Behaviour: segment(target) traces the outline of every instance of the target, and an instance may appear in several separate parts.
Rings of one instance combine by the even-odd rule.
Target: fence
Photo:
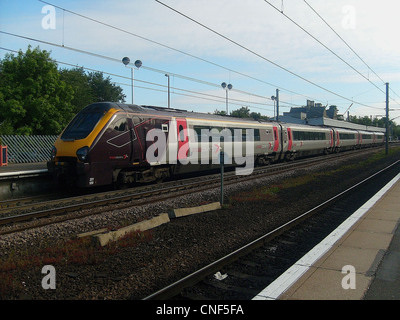
[[[57,136],[38,135],[34,136],[27,136],[5,135],[0,137],[3,145],[7,145],[8,153],[8,163],[25,163],[42,162],[47,161],[50,159],[52,147],[57,138]]]

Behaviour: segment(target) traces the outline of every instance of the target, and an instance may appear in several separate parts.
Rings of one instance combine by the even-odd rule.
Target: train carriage
[[[333,136],[333,130],[330,128],[307,126],[301,125],[287,124],[288,131],[290,128],[291,136],[291,148],[290,153],[294,154],[297,157],[301,157],[313,155],[318,154],[326,154],[332,151],[334,147]]]
[[[369,147],[373,145],[374,143],[375,137],[373,132],[365,131],[358,131],[359,135],[359,144],[361,148]]]
[[[374,139],[373,141],[373,145],[375,146],[382,145],[385,141],[385,134],[382,132],[373,132]]]
[[[278,161],[291,160],[295,158],[349,149],[356,145],[369,146],[383,142],[383,133],[359,132],[352,130],[261,121],[190,112],[151,106],[142,106],[105,102],[90,104],[75,116],[56,141],[52,151],[52,156],[48,164],[49,172],[62,183],[72,184],[81,187],[87,187],[113,184],[118,186],[162,180],[176,174],[201,171],[218,168],[221,154],[224,158],[225,165],[249,168],[246,174],[252,172],[254,165],[263,165]]]
[[[178,140],[187,143],[186,149],[183,142],[179,147],[178,157],[179,163],[184,159],[188,165],[179,165],[175,166],[175,173],[179,173],[208,170],[214,168],[220,165],[220,153],[224,153],[224,159],[225,165],[237,165],[237,159],[245,156],[251,154],[252,158],[259,164],[266,164],[278,160],[280,156],[282,147],[280,143],[280,129],[278,124],[268,123],[264,123],[248,119],[230,118],[207,114],[195,114],[187,113],[182,116],[186,116],[186,122],[179,125],[178,134]]]
[[[335,152],[337,152],[347,150],[351,150],[356,148],[358,144],[359,139],[359,135],[357,131],[355,130],[340,128],[334,128],[334,136]]]

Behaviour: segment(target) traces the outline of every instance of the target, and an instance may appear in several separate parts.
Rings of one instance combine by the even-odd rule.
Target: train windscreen
[[[104,114],[104,110],[97,112],[79,112],[76,116],[72,121],[67,127],[63,134],[62,133],[61,139],[65,141],[78,140],[86,138],[95,127]]]

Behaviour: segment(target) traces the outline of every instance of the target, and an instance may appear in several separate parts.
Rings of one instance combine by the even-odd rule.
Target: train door
[[[287,151],[291,151],[293,143],[292,132],[291,133],[291,128],[287,128],[288,142],[288,144]]]
[[[334,144],[334,133],[333,129],[330,129],[330,149],[332,153],[334,150],[335,145]]]
[[[273,128],[274,136],[274,147],[273,151],[276,152],[279,150],[279,134],[278,127],[274,126]]]
[[[103,136],[106,141],[103,152],[106,151],[108,158],[107,160],[117,165],[123,164],[131,160],[132,150],[132,144],[131,132],[129,124],[127,120],[127,114],[121,114],[116,117],[109,126]]]
[[[338,131],[336,131],[337,145],[336,150],[334,151],[339,152],[341,145],[340,146],[341,142],[340,139],[340,135]]]
[[[188,159],[187,158],[189,150],[189,145],[188,141],[189,141],[186,119],[176,119],[177,125],[177,132],[178,150],[178,154],[177,156],[178,160]]]

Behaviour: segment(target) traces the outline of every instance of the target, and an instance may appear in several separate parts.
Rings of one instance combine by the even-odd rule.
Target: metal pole
[[[134,104],[134,71],[132,67],[131,70],[131,88],[132,100],[132,104]]]
[[[228,89],[226,89],[226,115],[228,115]]]
[[[274,102],[274,120],[276,116],[276,106],[275,99],[273,100]]]
[[[168,108],[170,108],[170,78],[169,74],[165,74],[165,75],[168,79]]]
[[[224,154],[221,150],[220,154],[220,158],[221,176],[221,197],[220,201],[221,207],[223,206],[224,202]]]
[[[279,89],[276,89],[276,107],[277,111],[276,120],[278,123],[279,119]]]
[[[389,143],[389,83],[386,83],[386,144],[385,149],[386,155],[388,155]]]
[[[168,74],[168,108],[170,108],[170,78]]]

